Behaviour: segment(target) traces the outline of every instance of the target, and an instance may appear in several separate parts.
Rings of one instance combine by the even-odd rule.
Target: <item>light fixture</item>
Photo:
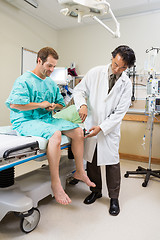
[[[120,25],[116,19],[110,7],[110,4],[105,0],[58,0],[59,3],[64,7],[60,12],[64,14],[66,16],[77,17],[79,24],[82,20],[82,18],[87,17],[91,17],[105,28],[115,37],[120,37]],[[115,32],[113,31],[105,24],[98,18],[98,16],[102,16],[107,14],[110,14],[116,26],[116,28]]]

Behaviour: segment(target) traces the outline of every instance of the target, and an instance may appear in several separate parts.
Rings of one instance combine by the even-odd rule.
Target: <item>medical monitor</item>
[[[54,81],[58,84],[62,85],[66,85],[68,80],[68,69],[65,67],[56,67],[50,76],[53,81]]]

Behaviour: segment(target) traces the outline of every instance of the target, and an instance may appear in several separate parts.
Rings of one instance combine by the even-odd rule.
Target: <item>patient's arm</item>
[[[45,109],[49,108],[53,108],[53,104],[54,104],[54,109],[61,109],[63,106],[60,104],[59,104],[49,103],[48,101],[44,101],[40,103],[38,103],[32,102],[28,104],[22,104],[24,105],[18,104],[10,104],[10,108],[17,109],[21,111],[26,111],[40,108],[44,109],[47,108]]]

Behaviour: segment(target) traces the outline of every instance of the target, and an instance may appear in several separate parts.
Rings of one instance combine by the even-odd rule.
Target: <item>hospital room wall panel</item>
[[[71,62],[75,62],[78,74],[83,75],[87,72],[90,68],[100,64],[106,64],[111,58],[111,51],[117,46],[121,44],[125,44],[131,46],[135,51],[137,60],[136,64],[136,68],[138,73],[142,73],[144,68],[145,63],[147,56],[145,52],[147,48],[156,47],[160,47],[160,41],[159,43],[160,35],[159,27],[160,17],[160,12],[153,12],[144,14],[131,16],[121,18],[117,18],[120,23],[121,37],[117,39],[112,37],[110,33],[97,23],[86,25],[84,23],[80,23],[80,27],[63,30],[58,31],[58,47],[59,53],[64,57],[60,59],[60,65],[65,66],[69,66]],[[104,21],[108,26],[114,29],[114,24],[110,21]]]
[[[121,134],[120,147],[119,151],[120,153],[120,157],[122,158],[140,161],[148,162],[149,158],[149,154],[150,136],[150,132],[148,123],[145,121],[124,120],[122,121],[121,130]],[[160,149],[159,144],[160,128],[160,124],[157,120],[157,122],[154,122],[153,128],[152,147],[152,163],[156,163],[160,164]],[[143,146],[143,138],[145,134],[145,143]]]
[[[58,31],[58,48],[60,55],[61,55],[65,56],[58,61],[60,61],[60,65],[65,66],[70,66],[70,63],[75,62],[76,66],[76,70],[79,75],[83,75],[91,68],[97,65],[102,65],[106,63],[111,60],[110,54],[110,50],[108,53],[108,49],[114,48],[114,44],[110,41],[110,37],[112,40],[112,38],[108,32],[102,28],[102,26],[95,24],[83,25],[85,24],[79,24],[81,25],[77,28],[73,28],[68,30],[64,30]],[[117,43],[118,44],[119,39],[114,39]]]
[[[9,117],[9,110],[5,106],[5,102],[10,92],[12,87],[15,80],[21,73],[21,61],[22,47],[35,51],[37,51],[41,48],[45,46],[49,46],[53,47],[57,50],[57,32],[45,24],[41,22],[21,11],[17,8],[12,6],[6,2],[0,0],[0,51],[1,55],[0,60],[0,81],[1,85],[0,90],[0,104],[1,108],[0,121],[0,125],[6,125],[10,124]]]

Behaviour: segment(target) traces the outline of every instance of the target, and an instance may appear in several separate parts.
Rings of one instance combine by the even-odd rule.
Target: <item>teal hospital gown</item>
[[[10,108],[10,105],[11,104],[29,104],[30,102],[34,102],[39,103],[45,101],[52,103],[57,103],[65,106],[65,104],[62,96],[57,85],[50,77],[46,77],[44,80],[40,78],[32,72],[27,71],[24,74],[17,78],[13,86],[13,88],[6,102],[7,107],[11,109],[10,114],[10,118],[13,128],[18,131],[21,135],[26,136],[39,136],[48,139],[53,135],[56,130],[64,131],[72,129],[79,127],[79,125],[63,119],[57,119],[52,116],[52,112],[50,112],[45,109],[40,108],[26,111],[22,111],[15,109]]]

